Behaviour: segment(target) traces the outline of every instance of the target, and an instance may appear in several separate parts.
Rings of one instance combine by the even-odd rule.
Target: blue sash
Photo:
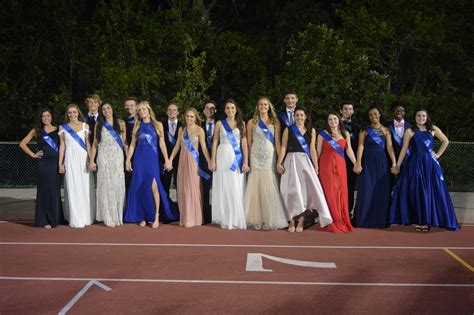
[[[67,124],[62,124],[63,129],[68,132],[71,136],[83,149],[87,151],[87,147],[83,139]]]
[[[212,122],[210,125],[210,127],[209,134],[206,129],[206,144],[209,150],[210,149],[212,148],[213,136],[213,132],[215,128],[215,122]],[[207,123],[205,123],[206,127],[207,129]]]
[[[156,143],[154,143],[152,135],[145,133],[144,136],[147,142],[151,147],[153,149],[154,153],[158,155],[158,151]]]
[[[292,125],[287,115],[287,111],[286,110],[284,111],[278,113],[278,114],[281,119],[285,124],[288,127]]]
[[[198,167],[198,171],[200,176],[204,178],[205,180],[209,180],[210,179],[210,175],[202,170],[199,166],[199,155],[197,151],[194,147],[189,138],[187,127],[183,136],[183,141],[186,148],[190,152]]]
[[[395,140],[399,145],[401,148],[403,145],[403,137],[400,137],[396,131],[395,130],[394,126],[390,125],[389,128],[391,131]],[[410,154],[410,148],[408,148],[406,152],[406,156],[409,156]],[[404,131],[406,130],[405,128]]]
[[[104,125],[116,141],[122,150],[124,150],[124,146],[123,142],[121,138],[116,132],[107,120],[105,120]]]
[[[293,132],[296,137],[297,140],[307,155],[310,160],[311,160],[310,148],[304,137],[299,130],[296,124],[294,124],[289,127]],[[308,129],[307,132],[310,132]]]
[[[231,171],[235,171],[241,167],[243,160],[242,151],[241,153],[240,147],[226,119],[222,119],[221,122],[227,134],[229,141],[232,146],[235,156],[233,163],[231,167]]]
[[[367,129],[367,133],[372,139],[375,143],[376,142],[383,150],[385,146],[384,144],[384,141],[381,136],[377,135],[372,128],[368,127]]]
[[[44,129],[41,130],[42,134],[42,137],[47,144],[56,152],[60,151],[59,150],[58,145],[48,134]]]
[[[425,139],[427,140],[423,140],[423,142],[425,145],[434,162],[439,166],[441,174],[440,173],[440,178],[443,182],[444,180],[444,176],[443,178],[441,166],[437,158],[433,155],[434,153],[430,146],[431,142],[431,139]]]
[[[273,144],[275,144],[275,141],[273,133],[270,130],[264,122],[259,118],[258,121],[258,125],[261,129],[265,135],[268,140]]]
[[[320,134],[331,146],[342,158],[346,158],[344,156],[344,151],[340,145],[328,134],[324,131],[321,131]]]

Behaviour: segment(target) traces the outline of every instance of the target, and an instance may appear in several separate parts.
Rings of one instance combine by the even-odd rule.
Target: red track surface
[[[447,248],[472,266],[474,262],[474,226],[464,226],[460,232],[450,232],[436,228],[428,234],[416,232],[410,227],[396,227],[385,230],[358,229],[353,234],[335,234],[317,231],[313,228],[302,233],[289,233],[285,231],[226,231],[211,225],[187,229],[172,225],[163,225],[157,230],[130,225],[117,228],[108,228],[96,225],[83,229],[73,229],[66,226],[48,230],[13,222],[0,224],[1,257],[0,262],[0,314],[58,314],[91,279],[96,279],[113,290],[107,292],[93,285],[70,309],[68,314],[113,313],[290,313],[340,313],[371,314],[429,313],[472,314],[474,310],[474,273],[443,250]],[[325,269],[287,265],[264,258],[263,267],[274,272],[246,272],[247,253],[259,253],[290,259],[317,262],[335,262],[337,269]]]

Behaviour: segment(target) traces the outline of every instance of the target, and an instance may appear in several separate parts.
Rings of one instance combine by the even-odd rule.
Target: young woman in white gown
[[[245,184],[245,178],[244,173],[249,171],[248,162],[248,156],[247,143],[245,135],[245,123],[243,122],[241,113],[234,100],[228,100],[225,104],[225,110],[226,118],[216,123],[213,141],[211,168],[214,172],[213,176],[212,193],[212,220],[223,228],[230,229],[246,229],[246,224],[243,204]]]
[[[315,145],[316,141],[316,133],[315,129],[311,127],[307,118],[307,113],[305,108],[301,106],[297,106],[294,112],[295,124],[285,129],[282,136],[282,144],[277,166],[277,171],[282,174],[280,186],[281,193],[285,206],[287,218],[290,222],[288,232],[303,232],[305,215],[315,210],[318,211],[320,226],[324,227],[332,223],[332,220],[322,187],[317,175],[318,171],[318,159]],[[295,221],[297,221],[297,225],[295,228]]]
[[[247,125],[247,136],[250,153],[250,171],[247,182],[244,203],[244,207],[247,226],[252,226],[256,229],[280,229],[288,226],[278,185],[276,174],[276,159],[277,153],[280,147],[280,124],[270,100],[266,97],[261,97],[257,102],[254,115]]]
[[[59,172],[65,174],[64,187],[64,195],[65,199],[64,206],[64,211],[65,217],[71,227],[78,228],[82,228],[93,223],[95,215],[95,196],[93,176],[89,173],[87,164],[88,160],[88,154],[90,145],[88,140],[89,126],[83,122],[83,115],[76,104],[70,104],[66,110],[66,123],[60,126],[59,131],[60,138],[59,161]]]
[[[89,166],[90,171],[97,171],[97,195],[96,193],[97,207],[96,220],[104,223],[104,225],[111,227],[119,226],[123,224],[123,217],[125,197],[124,151],[125,129],[125,122],[117,119],[111,104],[107,102],[103,102],[100,107],[98,121],[95,125],[94,140],[91,150],[91,156]],[[94,161],[97,153],[97,166]]]

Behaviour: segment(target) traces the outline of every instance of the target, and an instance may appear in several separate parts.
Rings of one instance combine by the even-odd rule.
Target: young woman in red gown
[[[317,149],[319,160],[319,176],[332,218],[333,218],[333,223],[322,229],[331,232],[349,232],[353,230],[351,223],[348,205],[348,194],[346,170],[345,151],[353,164],[356,160],[350,142],[350,134],[344,127],[341,118],[337,112],[330,112],[327,117],[324,130],[319,133],[317,140]]]

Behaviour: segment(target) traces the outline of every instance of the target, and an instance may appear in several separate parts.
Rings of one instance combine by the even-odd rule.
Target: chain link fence
[[[0,142],[0,188],[28,188],[35,187],[36,183],[36,173],[37,161],[26,155],[19,147],[19,142]],[[474,142],[450,142],[448,148],[440,159],[440,163],[443,167],[445,180],[450,191],[474,191]],[[31,142],[30,147],[33,151],[36,151],[36,144]],[[439,146],[438,142],[435,146]]]

